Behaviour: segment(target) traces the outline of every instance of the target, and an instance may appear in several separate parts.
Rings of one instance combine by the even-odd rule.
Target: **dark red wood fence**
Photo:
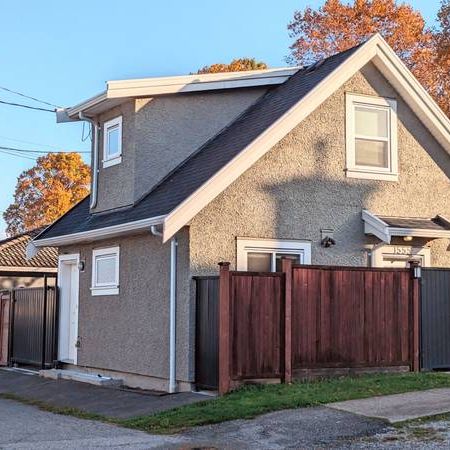
[[[291,260],[283,260],[283,273],[258,273],[229,271],[229,263],[220,263],[219,298],[219,393],[227,392],[246,380],[276,378],[289,382],[301,371],[315,369],[386,367],[407,366],[417,371],[419,366],[419,286],[409,269],[385,269],[338,267],[292,266]]]

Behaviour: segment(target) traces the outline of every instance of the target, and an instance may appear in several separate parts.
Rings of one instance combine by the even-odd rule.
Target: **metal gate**
[[[450,368],[450,269],[426,268],[422,268],[421,289],[421,362],[422,369],[429,370],[441,370]]]
[[[56,359],[57,337],[57,288],[49,286],[34,288],[20,288],[11,290],[12,303],[11,308],[11,327],[9,356],[10,364],[21,364],[39,366],[43,368],[51,367]]]
[[[196,277],[196,345],[195,349],[196,379],[196,385],[198,389],[209,389],[216,390],[218,387],[218,344],[219,324],[218,320],[219,308],[219,277]]]

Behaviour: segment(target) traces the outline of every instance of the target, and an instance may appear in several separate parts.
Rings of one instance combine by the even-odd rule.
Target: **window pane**
[[[108,139],[107,156],[113,156],[118,154],[120,150],[119,149],[119,125],[115,125],[117,126],[110,127],[107,131],[108,135]]]
[[[96,258],[96,283],[100,285],[107,284],[111,285],[115,285],[116,283],[115,277],[116,273],[116,258],[114,255],[108,256],[100,256]]]
[[[277,253],[276,256],[276,272],[281,272],[282,270],[282,258],[286,258],[292,260],[294,264],[297,264],[301,262],[300,257],[300,255],[291,254],[287,254]]]
[[[269,272],[272,270],[271,265],[272,253],[265,253],[253,252],[251,253],[247,253],[247,271],[264,272]]]
[[[358,106],[355,109],[355,129],[356,135],[360,135],[370,137],[381,137],[388,138],[388,110],[384,109],[377,109]]]
[[[389,168],[388,153],[388,143],[381,141],[373,141],[360,139],[356,139],[355,146],[355,161],[356,165],[363,166],[370,166],[382,168]]]

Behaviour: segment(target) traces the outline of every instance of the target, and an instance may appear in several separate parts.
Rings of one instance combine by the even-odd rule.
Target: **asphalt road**
[[[185,450],[197,448],[240,449],[301,449],[308,448],[374,449],[384,448],[388,449],[419,448],[433,449],[450,447],[450,431],[449,423],[445,421],[406,426],[400,429],[389,426],[384,422],[324,407],[281,411],[264,415],[252,420],[241,420],[197,428],[176,436],[155,436],[98,422],[85,420],[41,411],[37,408],[8,400],[0,399],[0,449],[97,449],[101,448],[118,449],[181,449]]]

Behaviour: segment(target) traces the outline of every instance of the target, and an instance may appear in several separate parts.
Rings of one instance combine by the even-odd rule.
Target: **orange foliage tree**
[[[421,14],[410,5],[392,0],[353,0],[353,3],[344,3],[339,0],[326,0],[323,6],[316,9],[309,7],[294,13],[294,18],[287,26],[293,40],[289,61],[303,65],[307,65],[317,60],[345,50],[358,44],[378,32],[380,33],[444,110],[450,116],[449,93],[449,68],[448,47],[449,37],[449,0],[443,0],[438,16],[439,30],[427,27]]]
[[[18,179],[14,195],[14,201],[2,215],[7,225],[7,234],[11,236],[51,223],[65,213],[75,204],[81,200],[89,193],[90,175],[90,167],[83,162],[79,153],[51,153],[38,158],[34,167],[21,173]]]
[[[204,67],[197,71],[198,74],[215,73],[228,72],[241,71],[258,70],[267,69],[268,67],[266,63],[258,61],[254,58],[240,58],[233,60],[228,64],[219,63]]]

